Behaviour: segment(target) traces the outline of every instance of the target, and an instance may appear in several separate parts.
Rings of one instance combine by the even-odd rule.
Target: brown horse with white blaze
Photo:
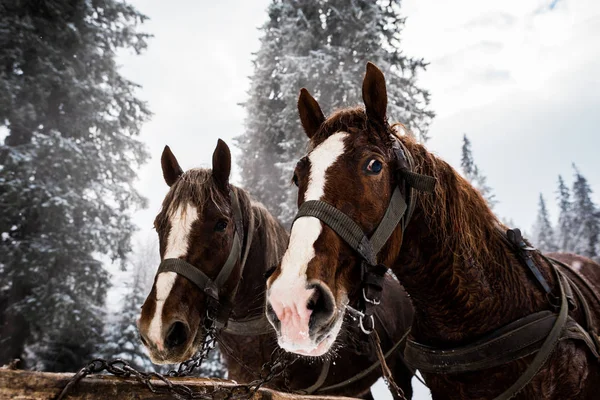
[[[303,88],[298,103],[301,122],[310,142],[308,155],[299,161],[294,174],[294,181],[299,188],[298,203],[301,212],[305,203],[316,203],[337,217],[344,214],[351,223],[337,224],[313,212],[300,214],[292,227],[289,245],[278,268],[268,280],[267,315],[277,331],[280,346],[300,354],[326,354],[338,335],[342,310],[358,301],[362,286],[360,263],[365,259],[359,246],[353,248],[341,227],[357,225],[368,239],[384,223],[398,188],[404,203],[402,223],[397,223],[375,261],[391,268],[411,297],[415,312],[409,345],[422,362],[425,379],[435,399],[591,399],[599,397],[600,377],[598,323],[600,317],[599,278],[600,265],[577,255],[554,254],[555,258],[574,267],[551,263],[513,231],[507,232],[491,211],[480,194],[448,164],[432,154],[409,135],[401,135],[386,121],[387,99],[384,75],[370,62],[363,83],[364,108],[343,108],[326,119],[315,99]],[[423,177],[436,178],[432,194],[412,189],[425,186]],[[542,320],[548,330],[528,329],[526,321],[536,325]],[[527,332],[532,342],[523,343],[523,333],[514,332],[516,326]],[[313,306],[315,298],[328,306],[316,311]],[[460,359],[456,354],[468,354],[474,360]],[[441,361],[444,357],[454,360],[446,365]]]
[[[170,189],[154,222],[159,238],[161,262],[153,287],[143,306],[138,324],[141,338],[155,364],[184,362],[200,349],[204,339],[203,325],[214,310],[209,306],[215,303],[225,314],[217,311],[215,319],[223,323],[216,334],[231,379],[241,382],[250,382],[257,378],[263,365],[269,361],[277,346],[275,333],[264,314],[266,283],[265,275],[280,261],[288,242],[288,233],[262,205],[251,198],[245,191],[230,184],[231,156],[228,146],[220,139],[213,155],[212,169],[191,169],[184,173],[170,149],[166,146],[161,159],[164,178]],[[381,375],[378,368],[373,368],[362,376],[356,376],[373,365],[378,360],[371,345],[365,344],[358,329],[352,325],[338,341],[334,356],[318,358],[300,358],[287,367],[286,374],[270,382],[266,385],[279,390],[316,392],[326,394],[370,397],[369,388]],[[407,296],[397,281],[388,276],[385,283],[387,294],[382,301],[392,307],[407,310],[402,314],[380,315],[377,326],[383,339],[384,351],[390,349],[405,335],[412,319],[412,309]],[[412,373],[403,363],[397,353],[387,359],[395,377],[410,398]]]

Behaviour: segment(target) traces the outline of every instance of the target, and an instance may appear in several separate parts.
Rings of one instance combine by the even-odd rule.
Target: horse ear
[[[213,155],[212,164],[212,175],[217,185],[222,190],[226,192],[228,189],[230,172],[231,170],[231,155],[230,150],[226,143],[220,139],[219,139]]]
[[[385,80],[384,76],[380,69],[372,63],[368,61],[362,88],[362,94],[368,119],[370,119],[382,123],[386,121],[387,101],[387,96]]]
[[[311,139],[324,121],[325,121],[325,117],[318,103],[310,94],[306,88],[302,88],[298,100],[298,109],[301,122],[305,132],[309,139]]]
[[[169,146],[165,146],[161,158],[161,163],[164,179],[168,186],[172,186],[183,173],[183,171],[179,165],[177,160],[174,155],[170,150]]]

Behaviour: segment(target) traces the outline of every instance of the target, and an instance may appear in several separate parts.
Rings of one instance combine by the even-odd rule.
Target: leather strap
[[[419,191],[429,193],[433,193],[435,189],[436,182],[436,178],[429,176],[420,174],[407,170],[401,170],[400,174],[404,179],[409,186]]]
[[[551,264],[559,285],[560,295],[560,310],[556,321],[553,327],[531,363],[517,381],[503,393],[493,400],[507,400],[511,399],[524,389],[524,388],[533,378],[539,371],[553,352],[559,342],[564,327],[567,321],[569,307],[566,299],[564,287],[565,283],[563,282],[564,278],[561,272]]]
[[[405,359],[413,367],[427,373],[456,373],[476,371],[499,366],[534,353],[540,348],[541,343],[551,330],[557,319],[556,315],[550,311],[542,311],[519,319],[511,323],[472,344],[456,348],[442,349],[437,349],[409,340],[405,349]]]
[[[241,245],[239,237],[236,231],[234,235],[232,247],[228,257],[225,263],[221,269],[215,280],[215,284],[218,288],[222,288],[227,280],[228,280],[235,266],[240,259],[241,251]]]
[[[317,380],[314,384],[309,387],[305,389],[300,391],[304,394],[310,395],[316,392],[325,382],[329,372],[331,364],[331,359],[327,358],[321,367],[321,371]]]
[[[192,265],[186,262],[185,260],[176,258],[170,258],[162,261],[159,266],[157,274],[165,272],[174,272],[185,277],[197,286],[202,291],[214,299],[218,300],[219,289],[211,279],[204,273]]]
[[[405,215],[407,209],[407,205],[399,189],[396,187],[393,193],[388,207],[378,227],[371,237],[370,239],[374,253],[378,254],[387,242],[394,231]]]
[[[319,389],[317,393],[320,393],[333,390],[338,389],[353,383],[367,376],[374,370],[380,366],[380,362],[379,360],[374,363],[371,366],[350,378],[342,382]],[[399,341],[395,343],[393,347],[388,350],[384,356],[387,360],[391,355],[395,353],[405,340],[410,332],[409,328]]]
[[[557,314],[547,311],[543,311],[526,316],[503,327],[488,336],[473,344],[464,347],[439,350],[411,341],[406,344],[405,356],[408,363],[426,373],[455,373],[475,371],[495,367],[524,357],[531,354],[537,353],[525,371],[512,386],[493,400],[509,400],[518,394],[535,376],[551,355],[560,340],[574,339],[584,341],[596,359],[600,359],[598,341],[598,337],[592,329],[594,324],[590,324],[592,316],[588,304],[579,287],[562,271],[558,267],[571,271],[576,276],[580,276],[572,271],[564,263],[542,256],[549,264],[556,278],[559,290],[560,309]],[[575,293],[584,311],[587,330],[568,315],[570,305],[574,307],[573,293]],[[590,285],[588,285],[594,296],[600,298]]]
[[[223,331],[229,334],[241,336],[256,336],[266,334],[273,333],[273,328],[266,318],[264,312],[255,317],[239,320],[229,319]]]
[[[353,249],[358,252],[362,258],[372,265],[376,264],[376,255],[370,242],[360,226],[344,213],[333,206],[323,201],[317,200],[308,200],[301,205],[294,219],[294,223],[298,219],[304,217],[314,217],[320,220],[332,229]]]

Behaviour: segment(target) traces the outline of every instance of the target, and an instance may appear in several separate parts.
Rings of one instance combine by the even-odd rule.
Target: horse
[[[387,97],[384,74],[373,64],[368,62],[362,88],[364,107],[344,108],[326,118],[316,100],[303,88],[297,102],[301,123],[309,141],[309,153],[298,162],[292,179],[298,187],[298,213],[291,229],[289,244],[280,264],[268,280],[266,313],[283,347],[326,356],[340,331],[340,309],[357,309],[366,324],[378,293],[363,276],[379,276],[389,266],[410,296],[415,313],[405,357],[407,362],[421,371],[434,399],[597,399],[600,379],[598,322],[600,318],[600,264],[573,254],[551,254],[554,260],[532,248],[517,230],[508,230],[491,211],[481,194],[447,163],[430,152],[401,125],[390,125],[386,117]],[[326,298],[317,309],[311,301],[315,296]],[[310,333],[301,337],[289,334],[298,329]]]
[[[240,382],[253,382],[278,348],[275,334],[264,313],[266,281],[265,274],[280,261],[288,241],[288,233],[263,205],[252,199],[247,192],[229,183],[231,156],[227,144],[219,140],[212,159],[212,169],[191,169],[184,173],[169,146],[165,147],[161,159],[163,177],[170,188],[154,223],[159,239],[161,262],[151,291],[143,305],[138,323],[140,336],[153,362],[158,364],[183,362],[201,349],[205,336],[204,323],[220,324],[216,334],[230,379]],[[330,356],[318,358],[300,357],[287,367],[285,374],[265,385],[275,389],[295,392],[371,397],[369,389],[380,376],[373,346],[364,342],[357,328],[347,330]],[[412,371],[405,366],[400,355],[391,350],[404,346],[404,338],[412,319],[412,309],[406,294],[395,279],[387,277],[385,283],[388,293],[383,302],[394,308],[405,309],[404,313],[378,314],[378,327],[390,367],[406,396],[410,398]]]

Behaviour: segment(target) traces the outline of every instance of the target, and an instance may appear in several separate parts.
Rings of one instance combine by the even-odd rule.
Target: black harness
[[[360,329],[366,334],[372,333],[375,327],[374,320],[374,308],[379,305],[382,297],[383,281],[388,268],[384,265],[377,262],[377,256],[396,228],[400,224],[403,233],[415,208],[412,189],[430,193],[434,191],[436,182],[435,178],[411,172],[414,166],[413,160],[406,148],[395,136],[391,136],[394,142],[393,148],[397,166],[396,173],[398,185],[394,188],[390,202],[383,217],[374,233],[369,238],[364,232],[362,228],[351,218],[335,207],[321,200],[307,200],[300,207],[294,221],[303,217],[315,217],[335,231],[361,258],[361,269],[362,295],[356,308],[347,305],[347,309],[358,316]],[[404,197],[400,185],[404,185]]]
[[[242,275],[253,236],[253,226],[249,226],[245,246],[245,250],[242,257],[242,245],[244,238],[243,221],[241,209],[237,195],[234,190],[230,190],[230,196],[235,228],[232,246],[228,257],[217,276],[214,280],[198,268],[182,259],[176,258],[165,259],[160,263],[157,274],[164,272],[174,272],[186,278],[206,294],[207,302],[207,319],[215,329],[224,329],[227,333],[240,334],[259,334],[268,332],[270,327],[263,314],[256,318],[240,321],[229,320],[234,301],[239,285],[239,280],[235,287],[228,296],[222,296],[222,290],[237,263],[241,263],[240,277]],[[253,218],[250,218],[250,225],[253,225]]]

